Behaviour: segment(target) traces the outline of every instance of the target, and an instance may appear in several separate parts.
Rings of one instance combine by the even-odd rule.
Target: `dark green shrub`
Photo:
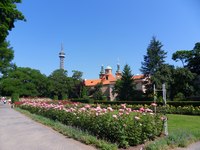
[[[102,100],[105,101],[107,100],[107,96],[102,96]]]
[[[56,95],[54,95],[53,98],[53,100],[58,100],[58,96]]]
[[[60,99],[64,100],[67,100],[68,98],[67,94],[62,94],[62,98]]]
[[[11,102],[14,103],[19,101],[19,94],[17,93],[13,93],[11,97]]]

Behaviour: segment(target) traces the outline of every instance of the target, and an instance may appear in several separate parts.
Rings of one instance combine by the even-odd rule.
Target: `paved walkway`
[[[195,143],[194,143],[190,145],[186,148],[178,148],[174,150],[200,150],[200,141]]]
[[[95,150],[95,148],[83,144],[79,142],[72,139],[70,139],[43,125],[36,122],[35,122],[27,117],[12,109],[6,104],[2,104],[0,101],[0,150]]]

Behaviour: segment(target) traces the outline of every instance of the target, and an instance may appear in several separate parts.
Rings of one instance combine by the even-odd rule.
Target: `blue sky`
[[[122,70],[126,63],[130,65],[133,74],[140,74],[141,63],[146,52],[146,50],[153,35],[163,43],[163,48],[167,53],[166,62],[180,67],[180,62],[174,62],[171,58],[172,54],[178,50],[189,50],[193,48],[195,43],[200,41],[200,0],[59,0],[55,1],[45,0],[24,0],[18,5],[18,9],[25,15],[27,22],[16,21],[14,28],[6,39],[10,41],[15,53],[14,63],[21,67],[29,67],[40,70],[44,74],[49,75],[55,70],[59,68],[59,59],[58,54],[61,49],[61,43],[63,43],[65,54],[66,52],[65,67],[70,77],[72,74],[72,70],[78,70],[84,73],[83,78],[90,79],[98,78],[101,65],[105,66],[110,65],[113,69],[114,74],[116,70],[116,65],[119,61]]]

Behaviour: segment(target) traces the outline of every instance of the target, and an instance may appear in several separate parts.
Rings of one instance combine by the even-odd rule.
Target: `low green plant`
[[[68,98],[68,95],[66,94],[62,94],[62,98],[60,99],[65,100],[69,99]]]
[[[13,93],[11,97],[11,102],[14,103],[19,101],[19,94],[17,93]]]
[[[53,100],[58,100],[58,96],[56,95],[54,95],[53,98]]]

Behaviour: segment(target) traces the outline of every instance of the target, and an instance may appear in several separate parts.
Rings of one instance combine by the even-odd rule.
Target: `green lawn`
[[[168,124],[169,134],[180,130],[182,131],[191,132],[195,134],[199,134],[199,139],[200,137],[200,116],[196,116],[182,115],[175,115],[169,114],[167,115],[168,117]]]
[[[172,149],[176,147],[185,147],[191,143],[200,140],[200,116],[179,115],[170,114],[167,115],[168,119],[168,127],[169,135],[165,137],[158,139],[155,141],[153,141],[146,145],[146,150],[167,150]]]

